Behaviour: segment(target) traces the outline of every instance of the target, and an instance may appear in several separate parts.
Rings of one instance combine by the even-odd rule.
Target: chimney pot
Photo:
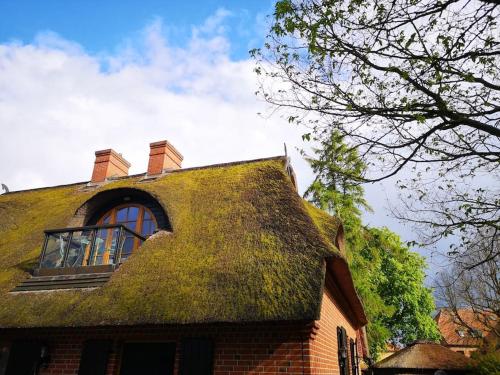
[[[131,164],[122,157],[122,155],[111,149],[107,149],[94,152],[96,157],[93,170],[91,182],[94,183],[102,182],[111,177],[118,177],[127,176]]]
[[[147,175],[154,175],[161,174],[165,170],[180,169],[182,163],[183,157],[175,148],[175,147],[165,140],[161,141],[150,143],[150,150]]]

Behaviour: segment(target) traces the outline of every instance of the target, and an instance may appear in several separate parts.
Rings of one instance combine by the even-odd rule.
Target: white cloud
[[[150,142],[167,139],[185,156],[183,166],[187,167],[280,155],[284,154],[283,141],[287,144],[302,192],[312,180],[311,170],[297,152],[295,147],[303,147],[300,131],[275,115],[267,119],[256,114],[269,111],[254,95],[257,85],[252,60],[234,61],[229,56],[230,45],[223,22],[231,13],[221,10],[199,27],[193,28],[191,37],[183,49],[169,44],[169,30],[158,18],[132,39],[124,40],[111,55],[91,55],[83,47],[49,32],[40,33],[30,44],[16,43],[0,44],[0,182],[15,190],[90,180],[96,150],[114,148],[133,164],[129,173],[140,173],[146,171]],[[386,215],[384,185],[367,187],[367,195],[377,214],[367,217],[374,226],[387,225],[403,234],[403,238],[412,239],[411,233]],[[394,196],[394,189],[387,184],[388,196]]]
[[[300,144],[300,132],[290,127],[277,117],[265,120],[257,115],[263,106],[254,95],[256,85],[252,61],[232,61],[229,56],[229,42],[224,36],[223,20],[231,14],[221,9],[198,28],[193,28],[192,38],[183,49],[169,45],[161,21],[157,20],[143,30],[140,40],[125,42],[114,55],[97,56],[86,53],[82,47],[53,33],[40,33],[31,44],[13,43],[0,45],[0,180],[13,190],[89,180],[96,150],[112,147],[132,163],[131,174],[146,171],[149,142],[168,138],[184,155],[186,167],[283,154],[283,142],[287,142],[291,151]],[[298,155],[293,155],[303,187],[311,175]]]

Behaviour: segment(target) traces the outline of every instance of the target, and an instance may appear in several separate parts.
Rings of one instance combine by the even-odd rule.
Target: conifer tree
[[[387,343],[406,344],[416,339],[439,339],[438,330],[431,315],[434,308],[434,301],[430,289],[424,286],[426,264],[423,257],[411,251],[401,240],[398,235],[386,228],[368,228],[362,225],[362,211],[371,209],[364,197],[364,192],[361,184],[366,167],[354,148],[349,147],[340,133],[335,131],[322,141],[320,147],[314,150],[315,157],[306,157],[316,177],[305,193],[305,197],[318,207],[340,218],[344,224],[348,258],[357,290],[361,297],[369,320],[368,337],[371,353],[374,358],[385,349]]]

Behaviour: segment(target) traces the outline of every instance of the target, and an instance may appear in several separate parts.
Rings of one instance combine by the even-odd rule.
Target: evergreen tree
[[[367,329],[371,353],[374,358],[385,349],[387,342],[405,344],[417,339],[439,339],[439,334],[431,314],[434,309],[434,302],[431,291],[424,286],[425,272],[425,260],[404,245],[398,235],[385,228],[365,228],[362,223],[362,210],[371,210],[365,199],[363,189],[360,185],[366,168],[355,149],[348,146],[339,132],[334,131],[321,143],[321,147],[314,150],[315,157],[306,157],[317,177],[305,193],[305,197],[318,207],[341,219],[345,228],[348,258],[356,287],[363,301],[369,321]]]

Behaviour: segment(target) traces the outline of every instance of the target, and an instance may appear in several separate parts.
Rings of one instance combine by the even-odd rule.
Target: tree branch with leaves
[[[257,62],[256,71],[261,78],[259,94],[275,108],[281,109],[290,122],[308,127],[305,139],[312,134],[327,141],[333,129],[340,133],[368,166],[359,182],[377,182],[402,173],[426,177],[433,180],[432,184],[421,184],[421,180],[401,179],[400,185],[413,190],[421,190],[425,198],[413,204],[407,198],[397,217],[427,228],[420,240],[422,244],[432,244],[444,236],[459,235],[453,254],[462,254],[469,240],[477,233],[486,229],[498,229],[500,213],[500,189],[491,182],[486,186],[477,183],[477,178],[500,180],[500,34],[497,23],[500,15],[500,6],[494,1],[449,0],[445,1],[382,0],[373,2],[326,0],[281,0],[276,3],[269,34],[263,48],[251,51]],[[433,194],[440,186],[446,194]],[[461,188],[463,184],[469,185],[467,191]]]

